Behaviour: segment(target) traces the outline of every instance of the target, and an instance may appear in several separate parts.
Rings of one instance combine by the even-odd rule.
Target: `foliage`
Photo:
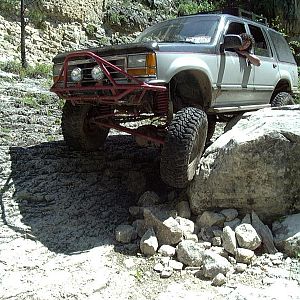
[[[0,63],[0,69],[6,72],[13,73],[18,75],[22,78],[26,77],[33,78],[48,78],[51,76],[52,70],[52,66],[47,64],[37,64],[33,66],[28,66],[25,70],[22,66],[20,62],[14,61],[6,61],[8,62]]]
[[[90,37],[94,37],[95,33],[97,32],[97,28],[96,26],[92,24],[88,24],[85,28],[86,34]]]
[[[178,15],[183,15],[194,14],[199,12],[203,12],[215,10],[216,8],[216,6],[210,1],[206,0],[200,1],[202,2],[190,0],[188,1],[181,1],[181,2],[178,6]]]
[[[27,16],[31,23],[34,24],[36,28],[41,29],[45,29],[45,22],[47,19],[47,17],[43,10],[37,7],[33,7],[35,8],[28,9]]]
[[[12,13],[16,13],[18,9],[18,5],[20,1],[18,0],[1,0],[0,3],[0,10],[4,15],[8,15]]]

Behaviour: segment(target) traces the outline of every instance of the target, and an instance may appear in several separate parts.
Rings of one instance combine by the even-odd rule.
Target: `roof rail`
[[[232,15],[249,19],[253,21],[261,23],[267,26],[268,26],[267,19],[267,18],[261,16],[237,7],[230,7],[226,8],[212,11],[204,12],[198,12],[201,14],[228,14]]]

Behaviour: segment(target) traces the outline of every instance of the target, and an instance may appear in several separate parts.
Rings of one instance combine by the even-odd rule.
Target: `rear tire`
[[[175,117],[170,123],[164,146],[162,152],[160,166],[161,177],[164,182],[170,186],[178,188],[184,188],[188,183],[194,177],[201,155],[203,151],[207,135],[208,122],[206,114],[200,109],[192,107],[185,107],[176,113]]]
[[[63,107],[62,122],[62,131],[64,139],[68,146],[77,150],[94,151],[100,148],[104,143],[106,139],[109,132],[109,129],[99,127],[95,125],[90,124],[90,118],[95,114],[96,107],[89,104],[79,105],[72,105],[72,103],[67,101]]]
[[[288,105],[294,105],[295,103],[293,98],[289,93],[285,92],[280,92],[275,96],[271,102],[271,106],[274,107],[278,107]]]

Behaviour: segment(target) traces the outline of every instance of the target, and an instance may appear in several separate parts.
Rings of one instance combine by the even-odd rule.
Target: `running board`
[[[271,107],[271,105],[269,104],[264,104],[262,105],[255,105],[241,106],[223,107],[213,107],[209,108],[208,113],[224,113],[240,111],[248,111],[257,110],[259,109]]]

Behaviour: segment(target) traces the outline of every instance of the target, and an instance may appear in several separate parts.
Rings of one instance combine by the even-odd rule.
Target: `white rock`
[[[213,278],[212,283],[213,286],[221,286],[226,283],[226,277],[221,273],[218,274]]]
[[[158,241],[155,234],[154,230],[151,228],[149,229],[148,229],[142,238],[140,242],[140,248],[142,253],[146,255],[150,255],[150,256],[155,254],[157,250],[158,246]]]
[[[232,266],[231,265],[226,258],[223,257],[210,250],[206,250],[203,257],[203,274],[205,277],[212,278],[216,276],[217,274],[221,273],[224,275],[231,270]]]
[[[259,236],[256,231],[251,224],[247,224],[245,223],[236,227],[235,232],[236,238],[239,246],[242,248],[253,250],[257,249],[261,244],[261,240]]]
[[[160,273],[161,272],[163,271],[164,267],[164,265],[160,263],[158,263],[154,265],[153,270],[155,270],[155,271]]]
[[[184,240],[178,244],[176,248],[177,255],[177,259],[184,264],[188,266],[201,266],[202,264],[202,258],[205,250],[203,246],[190,240]]]
[[[234,255],[235,255],[237,247],[236,237],[235,236],[235,232],[228,226],[227,226],[223,228],[223,233],[222,238],[223,242],[223,246],[225,250]]]
[[[168,278],[172,275],[173,271],[173,269],[169,267],[165,267],[161,273],[160,277],[163,278]]]
[[[252,250],[241,248],[237,248],[236,252],[236,256],[235,257],[237,262],[241,263],[250,264],[252,260],[254,257],[254,252]]]
[[[177,271],[179,271],[183,269],[183,265],[182,263],[175,260],[170,260],[168,264],[169,267]]]
[[[187,234],[193,234],[195,229],[194,222],[185,218],[180,217],[176,217],[175,220],[177,221],[181,228],[184,235]]]
[[[163,245],[159,248],[158,253],[159,253],[164,256],[168,256],[170,257],[174,256],[176,252],[176,248],[169,245]]]
[[[238,273],[240,273],[244,272],[247,268],[247,264],[241,263],[237,263],[235,266],[235,271]]]

